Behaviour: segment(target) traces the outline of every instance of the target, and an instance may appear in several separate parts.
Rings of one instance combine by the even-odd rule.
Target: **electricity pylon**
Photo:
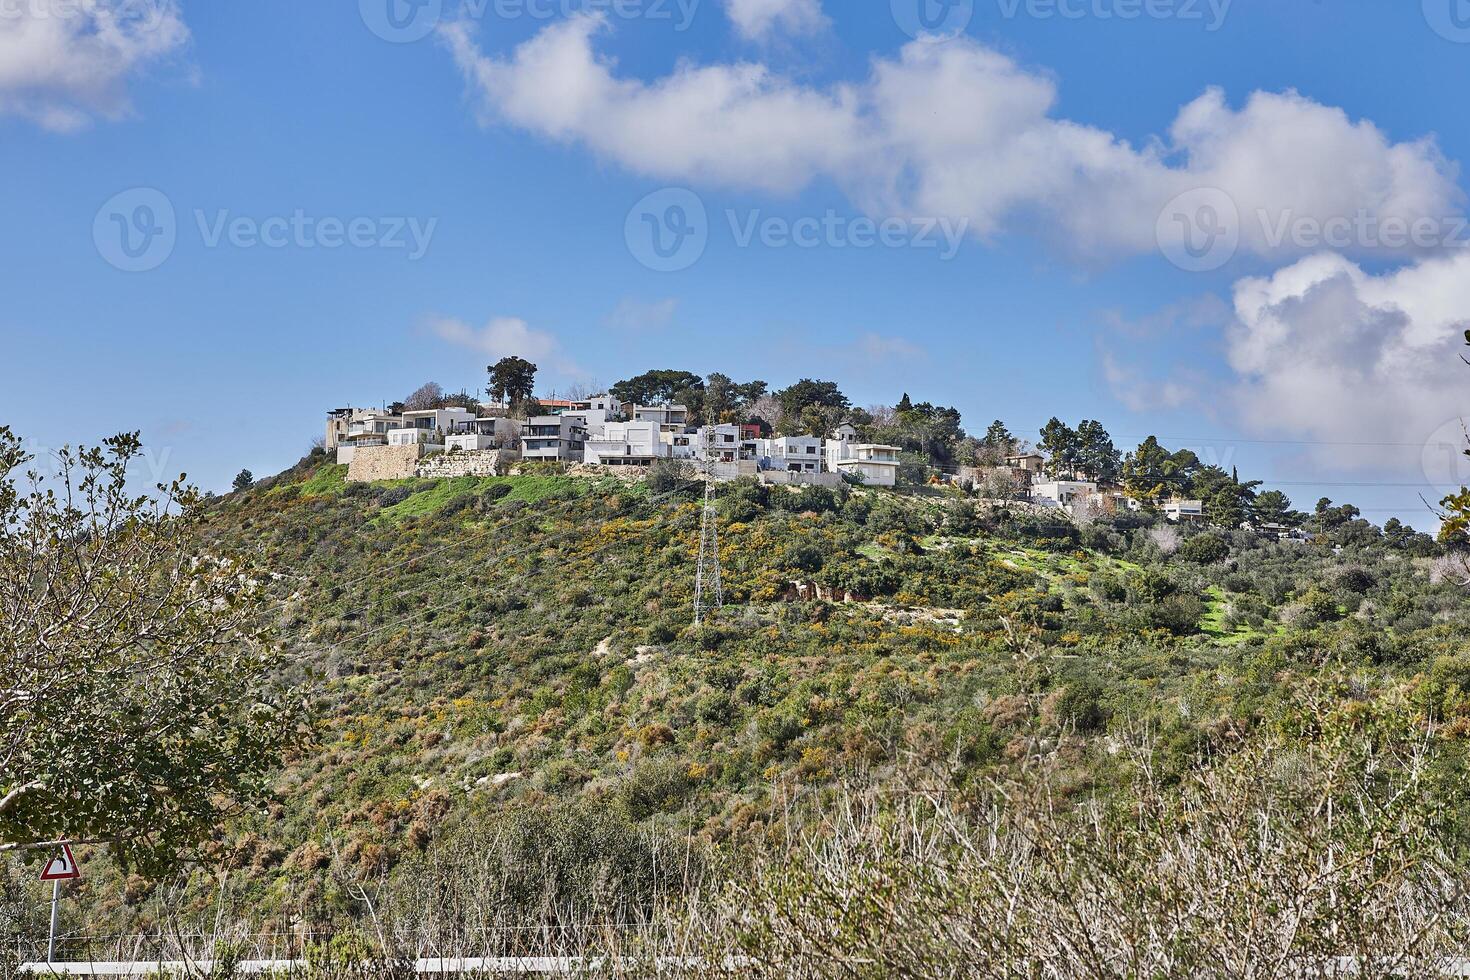
[[[701,628],[709,610],[720,608],[724,605],[720,563],[715,492],[713,441],[713,425],[706,426],[703,444],[703,472],[705,480],[705,496],[701,518],[700,545],[695,587],[694,627]]]

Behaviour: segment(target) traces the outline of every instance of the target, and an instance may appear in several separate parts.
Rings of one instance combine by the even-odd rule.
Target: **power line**
[[[723,604],[723,593],[720,563],[717,520],[714,490],[714,457],[713,448],[714,426],[705,426],[704,455],[705,494],[701,515],[699,554],[696,572],[694,614],[693,626],[697,629],[703,625],[705,614],[705,595],[707,588],[713,597],[713,608],[720,608]]]

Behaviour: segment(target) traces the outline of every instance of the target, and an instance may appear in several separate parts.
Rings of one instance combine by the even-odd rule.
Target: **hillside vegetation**
[[[290,760],[265,811],[239,814],[191,876],[162,887],[119,873],[91,873],[69,908],[74,928],[99,933],[153,928],[170,915],[300,936],[349,928],[372,934],[374,917],[445,890],[471,864],[479,891],[496,894],[496,923],[544,923],[601,918],[644,922],[697,886],[712,890],[829,825],[829,808],[855,798],[881,804],[923,793],[963,812],[1040,792],[1059,809],[1135,798],[1144,744],[1151,792],[1166,792],[1201,766],[1292,730],[1301,742],[1303,693],[1331,705],[1393,703],[1397,740],[1432,731],[1441,786],[1458,786],[1461,741],[1470,731],[1470,612],[1459,589],[1436,574],[1438,545],[1420,534],[1385,535],[1350,512],[1320,507],[1311,542],[1282,542],[1246,532],[1162,530],[1147,514],[1074,523],[981,503],[950,490],[787,489],[736,481],[718,489],[726,605],[703,630],[690,628],[700,492],[555,475],[355,485],[317,454],[287,473],[216,502],[208,524],[216,546],[255,558],[280,596],[279,634],[312,698],[314,743]],[[1458,825],[1460,791],[1439,790],[1436,819]]]

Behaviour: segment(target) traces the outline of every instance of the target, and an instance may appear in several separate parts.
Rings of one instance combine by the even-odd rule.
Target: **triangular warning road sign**
[[[69,844],[62,844],[62,852],[49,861],[45,867],[40,877],[40,881],[52,881],[80,879],[80,871]]]

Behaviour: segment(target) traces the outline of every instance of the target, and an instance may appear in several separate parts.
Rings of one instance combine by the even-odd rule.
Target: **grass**
[[[626,492],[626,486],[615,480],[590,480],[586,478],[557,475],[531,475],[506,477],[463,477],[429,480],[397,481],[391,485],[415,488],[413,494],[396,504],[383,508],[375,520],[379,522],[394,523],[410,518],[420,518],[438,513],[459,498],[483,494],[498,486],[510,486],[510,492],[501,498],[502,503],[513,501],[531,504],[550,499],[572,499],[596,492]]]
[[[1206,589],[1204,598],[1205,612],[1200,621],[1200,630],[1222,646],[1234,646],[1242,644],[1254,638],[1269,635],[1246,625],[1239,625],[1232,630],[1227,628],[1225,620],[1228,603],[1223,589],[1217,585],[1211,585]]]
[[[273,487],[267,495],[276,495],[293,485],[299,487],[301,495],[305,497],[318,497],[339,495],[346,490],[346,477],[349,467],[345,464],[325,464],[317,469],[308,479],[298,484],[285,484]]]
[[[377,520],[384,522],[397,522],[409,518],[427,516],[438,512],[460,497],[474,495],[486,490],[495,478],[460,477],[447,479],[415,481],[424,486],[399,503],[383,508]]]

